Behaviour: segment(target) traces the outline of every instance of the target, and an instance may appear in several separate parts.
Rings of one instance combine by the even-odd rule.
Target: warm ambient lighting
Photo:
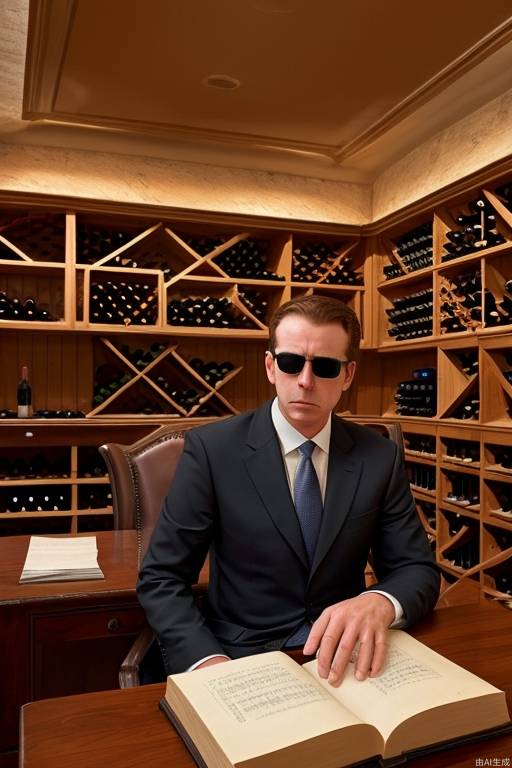
[[[208,87],[220,89],[230,90],[238,88],[240,85],[240,81],[232,76],[224,74],[213,74],[207,76],[202,80],[202,84]]]

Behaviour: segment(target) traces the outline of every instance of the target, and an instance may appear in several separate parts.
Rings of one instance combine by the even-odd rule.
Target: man
[[[187,432],[183,456],[157,525],[140,574],[137,592],[161,647],[168,673],[183,671],[266,650],[304,646],[304,654],[318,654],[319,674],[337,686],[357,643],[356,678],[378,675],[384,661],[388,626],[409,626],[434,607],[439,591],[439,577],[416,511],[396,444],[374,431],[332,415],[334,407],[353,381],[360,338],[359,322],[350,308],[335,299],[308,295],[282,305],[271,319],[269,349],[265,358],[266,374],[278,393],[276,399],[251,412]],[[193,601],[191,587],[209,550],[210,576],[207,600],[200,613]],[[378,583],[366,591],[364,573],[370,550]]]

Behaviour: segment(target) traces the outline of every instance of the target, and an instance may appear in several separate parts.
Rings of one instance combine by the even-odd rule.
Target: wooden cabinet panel
[[[0,766],[9,765],[8,752],[17,750],[19,709],[24,703],[36,699],[119,687],[117,677],[120,665],[132,641],[146,625],[144,615],[135,595],[135,585],[137,574],[137,551],[135,530],[96,533],[99,557],[105,579],[87,582],[59,582],[35,584],[19,584],[19,578],[28,547],[29,536],[0,538]]]
[[[118,670],[133,641],[146,624],[141,608],[136,606],[129,608],[122,604],[113,603],[108,609],[93,607],[68,613],[59,611],[30,616],[30,633],[32,668],[30,687],[30,698],[35,699],[108,689],[118,687]]]

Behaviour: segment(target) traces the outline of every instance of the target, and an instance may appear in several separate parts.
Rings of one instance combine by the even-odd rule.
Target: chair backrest
[[[404,459],[405,455],[404,443],[402,430],[399,422],[376,422],[355,417],[357,418],[353,420],[364,426],[374,429],[397,444],[402,459]]]
[[[137,532],[139,565],[146,551],[153,530],[183,451],[184,437],[182,432],[177,433],[171,426],[165,426],[129,446],[109,442],[99,448],[107,466],[112,489],[114,529],[126,529],[135,528]]]
[[[373,429],[397,444],[400,455],[403,461],[405,456],[405,452],[402,429],[399,422],[377,422],[356,417],[355,421],[360,424]],[[373,559],[371,553],[365,571],[365,579],[367,587],[378,582],[373,569]]]

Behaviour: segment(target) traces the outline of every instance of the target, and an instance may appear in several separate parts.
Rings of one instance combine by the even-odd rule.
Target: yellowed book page
[[[390,629],[388,640],[388,654],[384,669],[379,677],[357,682],[354,676],[354,664],[350,663],[341,686],[335,690],[317,676],[317,661],[310,662],[304,666],[340,703],[345,703],[363,721],[374,725],[387,741],[392,732],[401,722],[422,712],[454,702],[500,693],[498,689],[432,650],[403,631]]]
[[[282,652],[271,652],[241,659],[191,672],[170,676],[198,713],[206,726],[215,735],[228,759],[234,764],[284,748],[290,745],[340,728],[354,726],[367,730],[354,714],[334,700],[330,692]]]

